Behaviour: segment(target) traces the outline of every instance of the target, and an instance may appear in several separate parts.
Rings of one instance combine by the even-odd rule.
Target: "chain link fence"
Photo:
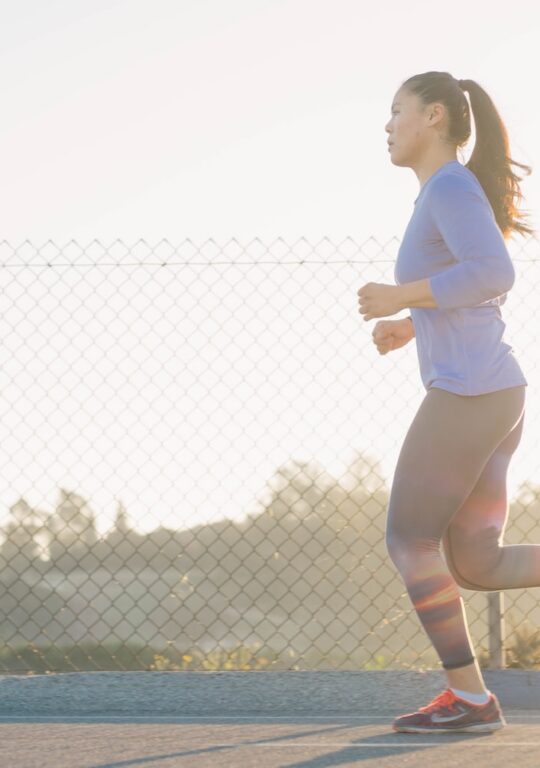
[[[421,626],[402,582],[384,547],[385,516],[393,469],[403,437],[424,394],[413,343],[382,357],[372,343],[373,322],[365,323],[358,311],[356,290],[368,281],[391,283],[399,240],[333,243],[325,238],[315,245],[306,241],[238,244],[148,243],[79,246],[74,240],[63,247],[0,244],[1,313],[0,462],[0,671],[19,674],[85,670],[188,669],[315,669],[440,668],[440,662]],[[503,310],[508,336],[529,381],[525,429],[512,469],[529,462],[512,501],[504,543],[540,543],[540,506],[534,459],[535,387],[538,342],[535,315],[539,242],[533,237],[512,251],[517,278]],[[482,666],[540,666],[540,591],[531,589],[494,593],[462,592],[473,642]]]

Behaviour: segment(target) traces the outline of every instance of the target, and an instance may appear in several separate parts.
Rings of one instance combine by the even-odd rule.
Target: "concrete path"
[[[0,677],[0,765],[4,768],[121,768],[144,766],[151,768],[222,766],[267,768],[276,766],[320,768],[327,766],[407,766],[444,768],[474,761],[474,768],[500,768],[518,760],[520,768],[540,767],[540,672],[523,670],[485,670],[485,683],[499,698],[509,726],[491,734],[396,734],[390,727],[395,716],[424,705],[447,685],[443,671],[426,672],[388,671],[345,672],[100,672]]]

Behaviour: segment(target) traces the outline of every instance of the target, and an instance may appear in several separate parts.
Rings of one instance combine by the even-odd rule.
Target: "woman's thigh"
[[[500,547],[508,517],[507,474],[510,461],[520,442],[523,430],[525,412],[519,421],[491,455],[472,491],[452,519],[443,536],[443,542],[446,562],[457,581],[464,586],[475,589],[483,588],[472,581],[467,581],[466,573],[471,580],[477,577],[480,581],[482,574],[493,570],[501,553]]]
[[[520,386],[476,396],[462,396],[437,388],[428,390],[407,432],[396,465],[389,502],[386,534],[388,548],[399,548],[404,542],[425,539],[440,542],[446,528],[473,490],[493,453],[507,438],[511,444],[511,434],[523,415],[525,403],[525,386]]]

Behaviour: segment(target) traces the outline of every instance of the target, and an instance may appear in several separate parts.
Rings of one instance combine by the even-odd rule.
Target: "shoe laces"
[[[456,699],[455,693],[448,688],[440,694],[435,697],[428,705],[419,708],[419,711],[425,712],[429,712],[439,708],[451,705]]]

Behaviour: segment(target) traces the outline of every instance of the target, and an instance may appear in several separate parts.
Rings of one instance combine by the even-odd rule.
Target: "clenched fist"
[[[414,338],[415,334],[412,320],[407,318],[399,320],[386,320],[377,322],[372,332],[373,340],[380,354],[383,355],[391,351],[402,347]]]

